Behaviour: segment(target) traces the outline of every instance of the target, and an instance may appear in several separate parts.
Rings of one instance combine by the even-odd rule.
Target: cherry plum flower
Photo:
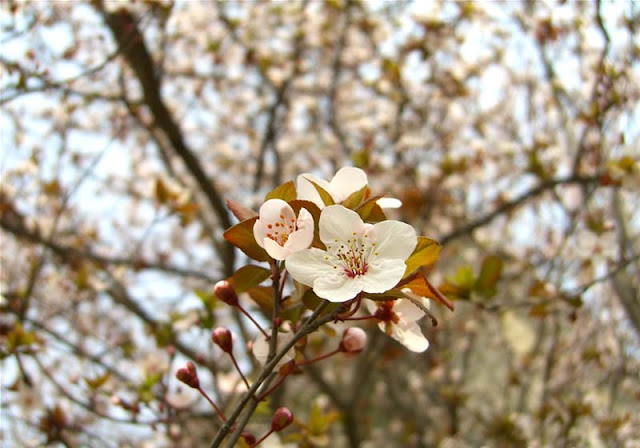
[[[405,262],[413,251],[417,243],[416,231],[408,224],[392,220],[383,221],[372,225],[364,223],[357,213],[340,205],[333,205],[325,208],[320,215],[319,224],[320,238],[328,250],[309,248],[290,255],[286,260],[286,269],[296,281],[311,287],[317,296],[332,302],[344,302],[354,298],[359,292],[382,293],[394,287],[402,278],[406,269]]]
[[[335,203],[340,203],[359,190],[368,185],[368,181],[366,173],[361,169],[347,166],[340,169],[330,181],[319,178],[309,173],[303,173],[297,177],[297,199],[311,201],[321,209],[326,207],[320,195],[313,184],[314,183],[326,191],[332,198]],[[381,208],[398,208],[403,204],[396,198],[382,198],[377,201]]]
[[[294,252],[308,248],[313,241],[314,229],[314,223],[312,215],[302,207],[297,218],[292,208],[285,201],[278,199],[272,199],[265,202],[260,208],[259,217],[256,221],[253,228],[254,237],[259,246],[263,247],[270,256],[277,260],[284,260]]]
[[[366,305],[370,313],[376,317],[380,330],[399,342],[411,351],[420,353],[425,351],[429,347],[429,343],[422,333],[417,321],[424,317],[425,313],[421,310],[408,299],[398,299],[382,302],[366,301]],[[417,296],[407,289],[403,289],[404,294],[412,294],[415,299],[421,301],[425,307],[429,307],[429,300],[423,297]]]

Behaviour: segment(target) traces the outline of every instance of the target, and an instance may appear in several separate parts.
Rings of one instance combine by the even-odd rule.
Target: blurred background
[[[3,446],[180,447],[208,446],[221,423],[202,399],[176,382],[175,370],[187,360],[196,361],[204,387],[227,413],[242,394],[243,387],[229,359],[209,341],[212,328],[226,325],[234,330],[236,357],[249,378],[260,370],[244,346],[255,337],[254,327],[215,298],[212,286],[247,262],[222,239],[222,232],[237,221],[226,211],[225,198],[257,210],[266,192],[306,171],[328,180],[343,165],[365,169],[371,189],[401,199],[404,206],[388,213],[443,244],[442,256],[428,276],[455,304],[455,312],[434,304],[439,326],[420,321],[431,346],[424,354],[411,353],[368,323],[369,345],[358,357],[335,356],[292,377],[260,408],[248,427],[257,434],[268,428],[273,409],[286,404],[295,414],[296,423],[264,444],[309,447],[640,447],[640,63],[640,3],[632,1],[502,1],[472,2],[312,0],[306,1],[93,1],[3,1],[0,10],[0,171],[0,272],[1,438]],[[308,351],[321,353],[338,341],[329,329],[310,338]],[[241,302],[264,322],[269,322],[253,296],[241,295]]]

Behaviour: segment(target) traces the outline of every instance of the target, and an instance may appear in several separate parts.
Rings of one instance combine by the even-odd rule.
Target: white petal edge
[[[391,336],[412,352],[420,353],[426,351],[429,346],[429,342],[422,333],[417,323],[413,322],[405,325],[393,325]]]
[[[364,284],[364,291],[370,293],[383,293],[396,286],[403,276],[406,269],[404,261],[397,259],[383,259],[377,258],[370,261],[366,274],[361,277]]]
[[[305,173],[298,176],[296,182],[297,200],[306,200],[312,202],[316,205],[322,210],[325,206],[318,192],[314,186],[309,180],[310,177],[317,183],[316,178],[309,174]]]
[[[331,193],[335,202],[340,202],[347,198],[351,194],[358,191],[368,184],[367,174],[361,169],[347,166],[342,168],[338,171],[330,182]]]
[[[316,279],[320,277],[333,274],[333,266],[324,258],[328,256],[327,252],[316,248],[310,248],[292,254],[287,257],[285,263],[285,267],[294,280],[306,285],[312,287]]]
[[[402,203],[399,199],[395,198],[389,198],[385,197],[377,200],[376,203],[383,209],[396,209],[401,207]]]
[[[313,292],[320,297],[331,302],[345,302],[354,298],[363,290],[364,284],[360,277],[351,278],[346,275],[341,275],[333,272],[332,274],[318,277],[313,284]]]
[[[403,222],[392,220],[388,220],[374,224],[369,233],[372,239],[376,244],[376,248],[377,256],[383,258],[395,258],[405,260],[411,255],[417,244],[417,235],[415,229],[411,226]]]

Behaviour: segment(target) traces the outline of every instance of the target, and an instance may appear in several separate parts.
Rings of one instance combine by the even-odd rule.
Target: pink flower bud
[[[293,414],[287,407],[282,407],[277,409],[273,416],[271,426],[271,431],[281,431],[292,423],[294,418]]]
[[[356,327],[352,327],[346,329],[343,334],[342,339],[340,343],[339,349],[343,352],[348,353],[357,353],[361,352],[364,348],[366,344],[367,336],[365,332],[360,328]]]
[[[221,327],[215,329],[212,333],[212,341],[222,349],[225,353],[231,353],[233,344],[232,341],[232,337],[231,333],[228,329]]]
[[[199,381],[195,364],[190,361],[186,363],[185,367],[180,368],[176,373],[176,378],[180,381],[195,389],[199,389]]]
[[[214,292],[217,297],[222,301],[227,304],[231,306],[238,306],[238,297],[236,292],[231,283],[226,280],[221,280],[215,284],[214,288]]]

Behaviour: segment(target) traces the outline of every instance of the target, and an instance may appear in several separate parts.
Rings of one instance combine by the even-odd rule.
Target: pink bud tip
[[[231,283],[226,280],[221,280],[215,284],[214,288],[214,292],[217,297],[222,301],[227,304],[231,306],[238,306],[238,297],[236,292]]]
[[[340,351],[347,353],[358,353],[362,351],[366,345],[367,337],[366,333],[360,328],[356,327],[352,327],[346,329],[343,334],[341,342],[339,347]]]
[[[199,381],[195,364],[190,361],[186,363],[185,367],[180,368],[176,373],[176,378],[180,381],[195,389],[199,389]]]
[[[221,327],[215,329],[212,333],[212,341],[222,349],[225,353],[231,353],[233,344],[232,341],[232,334],[228,329]]]
[[[271,431],[281,431],[292,423],[294,418],[293,414],[287,407],[282,407],[277,409],[273,416],[271,426]]]

